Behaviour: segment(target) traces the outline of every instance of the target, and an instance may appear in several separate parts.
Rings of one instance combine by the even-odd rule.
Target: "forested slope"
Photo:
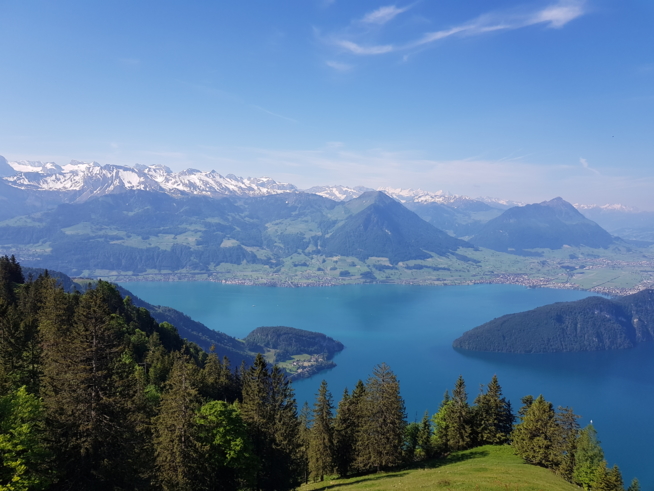
[[[465,333],[453,343],[453,347],[467,350],[526,353],[592,351],[631,348],[642,342],[651,342],[654,338],[654,290],[647,289],[614,301],[600,297],[591,297],[573,302],[557,303],[537,308],[530,311],[506,315],[488,322]]]

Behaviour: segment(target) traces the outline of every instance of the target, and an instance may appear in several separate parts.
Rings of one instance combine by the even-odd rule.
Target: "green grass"
[[[432,461],[421,467],[384,473],[377,473],[346,479],[327,479],[323,482],[306,485],[299,488],[304,491],[323,490],[417,490],[421,489],[428,490],[533,491],[571,491],[579,489],[548,470],[523,463],[521,459],[514,455],[511,447],[484,446],[450,455],[447,459]]]

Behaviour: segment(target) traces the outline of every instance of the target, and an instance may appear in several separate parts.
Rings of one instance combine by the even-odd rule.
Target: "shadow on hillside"
[[[377,474],[362,474],[353,476],[349,478],[348,482],[341,482],[337,480],[331,483],[325,482],[322,487],[313,489],[315,491],[321,491],[336,488],[344,488],[362,483],[371,483],[389,478],[403,477],[409,474],[411,470],[422,469],[435,469],[444,466],[479,458],[487,457],[490,453],[486,450],[474,450],[463,453],[459,453],[442,458],[414,464],[403,469],[383,471]]]
[[[462,453],[458,453],[442,458],[419,463],[411,468],[433,469],[452,464],[489,456],[490,453],[486,450],[473,450]]]
[[[366,484],[390,478],[394,478],[406,476],[410,472],[406,470],[402,470],[400,471],[394,471],[382,472],[378,474],[364,474],[349,478],[348,482],[335,481],[332,483],[325,483],[323,487],[315,488],[314,491],[321,491],[336,488],[343,488],[365,482]]]

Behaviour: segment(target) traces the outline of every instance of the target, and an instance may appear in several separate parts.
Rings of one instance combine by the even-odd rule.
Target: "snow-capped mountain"
[[[54,162],[22,161],[9,162],[0,155],[0,178],[6,185],[33,193],[47,192],[48,199],[57,202],[82,202],[92,197],[124,192],[128,190],[138,190],[162,192],[173,196],[196,195],[215,197],[246,197],[263,196],[288,192],[304,192],[317,194],[336,201],[349,201],[372,189],[364,186],[351,187],[342,185],[318,186],[302,190],[291,184],[278,182],[269,177],[245,178],[229,174],[224,176],[214,171],[201,171],[193,169],[175,172],[163,165],[146,166],[137,164],[133,167],[114,165],[102,165],[95,161],[85,162],[73,160],[62,166]],[[416,205],[439,204],[469,211],[482,211],[486,208],[506,209],[515,206],[524,206],[521,202],[488,197],[472,198],[443,191],[429,192],[419,189],[381,187],[377,189],[406,205]],[[574,204],[577,209],[586,213],[638,213],[637,209],[618,204],[596,205]]]
[[[594,204],[588,205],[575,203],[574,205],[578,210],[583,211],[600,211],[611,212],[634,213],[638,213],[639,211],[637,208],[623,205],[621,204],[610,204],[600,205]]]
[[[334,185],[332,186],[315,186],[311,188],[303,190],[304,192],[318,195],[337,201],[348,201],[356,198],[365,192],[374,191],[374,189],[361,186],[351,187],[339,185]]]
[[[63,201],[82,202],[94,196],[99,196],[133,190],[157,191],[173,195],[184,195],[189,194],[215,197],[228,196],[262,196],[298,190],[294,185],[277,182],[270,178],[243,178],[232,175],[223,176],[214,171],[205,172],[191,169],[176,173],[164,166],[140,166],[130,167],[114,165],[102,165],[96,162],[71,161],[68,165],[60,166],[53,162],[42,163],[37,161],[7,162],[15,173],[4,178],[5,182],[13,187],[25,190],[55,192],[68,196]]]

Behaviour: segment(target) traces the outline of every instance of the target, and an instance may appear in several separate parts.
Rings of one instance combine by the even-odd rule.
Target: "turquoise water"
[[[583,417],[580,421],[583,426],[593,419],[610,465],[619,464],[627,484],[636,475],[645,489],[654,489],[654,426],[651,420],[654,403],[654,348],[646,345],[629,351],[565,354],[518,355],[458,352],[451,347],[452,341],[466,330],[498,316],[555,302],[576,300],[589,295],[583,292],[562,290],[530,289],[512,285],[488,285],[437,287],[389,285],[371,285],[294,289],[238,286],[199,282],[131,282],[122,285],[147,302],[174,307],[210,327],[237,337],[244,337],[254,328],[264,325],[284,325],[322,332],[344,343],[347,348],[334,359],[338,367],[294,384],[299,404],[307,400],[311,403],[322,379],[326,379],[337,402],[345,387],[352,388],[358,379],[366,379],[375,364],[387,362],[399,378],[409,420],[420,419],[425,410],[435,412],[446,389],[450,390],[459,374],[463,375],[472,402],[481,384],[486,384],[495,373],[516,411],[522,396],[542,394],[555,405],[569,405]]]

